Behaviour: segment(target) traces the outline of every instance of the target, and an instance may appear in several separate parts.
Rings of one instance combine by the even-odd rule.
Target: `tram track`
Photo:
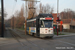
[[[55,41],[57,40],[53,40],[56,38],[52,38],[48,37],[49,38],[42,38],[42,40],[44,40],[48,42]],[[29,41],[25,36],[25,38],[29,43]],[[20,30],[19,30],[15,30],[17,31],[24,32]],[[33,44],[36,46],[38,45]],[[31,43],[31,42],[30,41],[30,43]],[[32,41],[32,43],[33,43],[33,42]]]
[[[34,43],[35,43],[27,39],[27,37],[25,37],[24,38],[15,33],[20,33],[20,32],[18,32],[19,30],[18,31],[16,30],[16,31],[11,30],[12,32],[14,32],[14,33],[11,33],[14,38],[23,46],[27,46],[28,48],[29,46],[26,45],[25,43],[23,43],[19,40],[19,38],[23,39],[28,42],[28,43],[40,49],[40,50],[45,50],[45,49]],[[22,31],[21,32],[22,32]],[[30,47],[31,48],[31,47]]]
[[[50,38],[46,38],[41,40],[44,40],[48,42],[52,42],[55,41],[60,43],[61,42],[62,43],[70,45],[75,46],[74,44],[68,42],[63,42],[62,40],[58,41],[56,38],[50,39]],[[31,40],[27,39],[27,37],[24,38],[28,43],[32,44],[33,46],[40,48],[41,50],[46,50],[33,42]],[[46,45],[52,45],[50,43],[45,43]],[[18,31],[15,32],[20,33],[19,29]],[[19,32],[18,31],[19,31]],[[22,32],[22,31],[21,31]],[[55,40],[54,39],[55,39]],[[55,43],[55,42],[54,43]]]
[[[11,35],[23,46],[24,46],[18,38],[22,38],[20,36],[16,35],[16,34],[11,32]],[[11,30],[10,29],[10,31],[11,31]]]
[[[26,45],[27,44],[22,43],[20,39],[23,39],[21,37],[12,31],[13,30],[8,29],[8,30],[16,41],[23,47],[23,50],[24,50],[24,47],[32,48]]]

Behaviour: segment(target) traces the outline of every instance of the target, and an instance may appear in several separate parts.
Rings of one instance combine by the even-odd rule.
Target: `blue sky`
[[[4,7],[5,9],[8,14],[7,19],[11,17],[12,14],[14,14],[15,11],[18,10],[20,11],[22,4],[25,4],[25,2],[21,0],[17,0],[17,2],[14,1],[16,0],[4,0]],[[75,11],[75,5],[74,7],[75,3],[75,0],[59,0],[59,12],[63,11],[65,9],[69,8]],[[36,4],[39,5],[41,3],[45,5],[46,4],[50,4],[50,6],[54,7],[54,13],[57,13],[57,0],[39,0],[42,1]],[[14,6],[14,11],[12,11],[13,9]],[[14,13],[12,13],[12,12],[13,12]]]

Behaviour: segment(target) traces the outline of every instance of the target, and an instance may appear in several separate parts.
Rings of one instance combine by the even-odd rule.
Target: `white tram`
[[[39,14],[38,16],[32,19],[28,20],[27,21],[27,31],[29,35],[33,35],[37,37],[43,37],[41,38],[46,37],[51,37],[52,38],[54,34],[53,29],[53,18],[52,14]]]

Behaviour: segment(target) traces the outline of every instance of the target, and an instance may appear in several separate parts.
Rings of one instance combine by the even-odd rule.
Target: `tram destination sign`
[[[53,18],[48,17],[46,18],[40,18],[40,20],[53,20]]]

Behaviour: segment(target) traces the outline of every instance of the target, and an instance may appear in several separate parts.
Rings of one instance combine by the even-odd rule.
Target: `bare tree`
[[[54,9],[54,8],[49,5],[50,4],[42,5],[42,3],[40,3],[40,9],[39,13],[45,13],[49,14],[53,13]]]
[[[42,9],[43,11],[42,3],[40,3],[40,12],[38,13],[43,13],[43,12]]]
[[[29,9],[28,14],[28,18],[26,19],[34,18],[32,17],[37,16],[35,15],[36,11],[36,10],[34,6],[35,6],[35,3],[33,2],[28,2],[28,7]]]
[[[65,10],[60,13],[61,14],[61,18],[64,19],[72,19],[72,18],[74,15],[75,14],[74,11],[73,11],[70,9],[63,9]]]
[[[25,19],[24,14],[24,6],[23,4],[20,11],[17,10],[15,13],[14,18],[14,27],[21,28],[24,24]],[[11,22],[11,26],[13,23],[13,17],[12,15]]]

